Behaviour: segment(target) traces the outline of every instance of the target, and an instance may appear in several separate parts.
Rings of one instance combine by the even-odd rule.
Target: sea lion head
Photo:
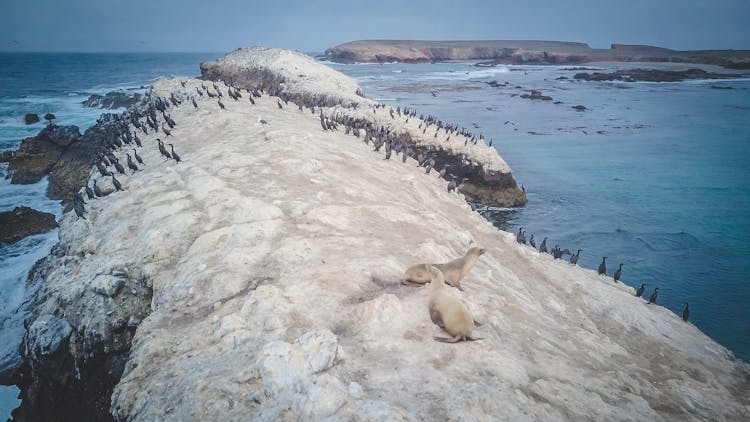
[[[431,282],[431,283],[435,283],[436,282],[441,284],[444,283],[444,276],[441,270],[433,266],[428,266],[428,270],[430,271],[432,277]]]

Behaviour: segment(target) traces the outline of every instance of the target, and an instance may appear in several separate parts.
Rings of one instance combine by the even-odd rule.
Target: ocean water
[[[93,94],[104,94],[111,91],[142,92],[158,77],[175,75],[196,76],[200,74],[199,62],[221,56],[214,53],[164,54],[92,54],[0,53],[0,151],[17,149],[22,139],[37,134],[43,127],[46,121],[26,126],[23,120],[25,113],[37,113],[42,117],[47,113],[54,113],[58,125],[77,125],[82,133],[95,122],[96,118],[105,110],[81,107],[81,102]],[[0,245],[0,360],[16,353],[23,331],[23,311],[32,292],[27,291],[25,284],[28,272],[36,261],[46,256],[57,241],[57,229],[48,233],[29,237],[11,245]],[[17,206],[23,205],[55,214],[59,220],[62,210],[58,201],[49,200],[46,196],[47,179],[32,185],[11,185],[7,177],[7,164],[0,164],[0,211],[10,210]],[[0,386],[0,419],[5,419],[18,404],[16,388]]]
[[[515,179],[525,188],[529,201],[525,207],[511,210],[495,209],[482,210],[499,228],[515,233],[520,226],[540,244],[546,235],[550,248],[557,244],[573,251],[582,248],[579,266],[597,268],[603,256],[607,255],[607,273],[611,276],[623,262],[622,281],[636,288],[645,282],[647,298],[656,286],[660,288],[658,303],[681,315],[686,301],[691,305],[690,321],[745,361],[750,361],[750,166],[750,79],[741,75],[732,80],[668,83],[587,82],[571,80],[577,71],[568,66],[505,66],[482,68],[466,63],[408,64],[329,64],[359,81],[366,94],[391,106],[406,106],[457,124],[489,139],[512,168]],[[641,64],[596,63],[585,65],[599,72],[645,65]],[[523,99],[519,96],[534,88],[553,98],[549,101]],[[647,65],[651,67],[675,68],[681,65]],[[585,105],[586,111],[574,111],[573,105]],[[492,88],[490,81],[508,85]]]

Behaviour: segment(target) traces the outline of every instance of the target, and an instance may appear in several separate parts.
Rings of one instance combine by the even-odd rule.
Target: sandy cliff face
[[[197,97],[197,110],[187,100],[204,81],[167,79],[155,82],[153,95],[187,99],[169,112],[177,124],[169,138],[183,162],[160,158],[153,134],[143,136],[144,147],[139,152],[146,164],[141,171],[121,178],[126,190],[89,203],[87,222],[66,213],[59,232],[65,249],[47,280],[28,342],[43,340],[63,348],[80,340],[81,320],[94,332],[104,328],[109,310],[115,314],[143,289],[153,290],[149,314],[136,329],[125,370],[111,397],[111,412],[116,420],[435,420],[451,419],[578,420],[744,419],[750,414],[750,369],[702,333],[667,310],[635,298],[631,289],[515,243],[512,235],[498,231],[469,207],[462,195],[447,191],[445,180],[417,166],[413,158],[387,160],[359,138],[341,131],[322,131],[318,116],[287,103],[281,110],[275,97],[229,99],[223,84],[225,111],[213,99]],[[482,325],[475,334],[484,340],[458,344],[439,344],[431,337],[444,335],[428,318],[426,288],[399,285],[403,270],[416,262],[443,261],[458,257],[475,244],[488,249],[462,284],[466,291],[457,293]],[[69,334],[68,343],[44,332],[47,326]],[[348,113],[367,113],[386,119],[364,104]]]

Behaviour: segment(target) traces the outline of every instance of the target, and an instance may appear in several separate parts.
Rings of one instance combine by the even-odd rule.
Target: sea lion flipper
[[[468,341],[474,341],[483,340],[483,338],[474,338],[467,336],[466,339]]]
[[[457,342],[461,341],[461,336],[457,336],[452,338],[438,337],[433,337],[435,341],[446,343],[457,343]]]

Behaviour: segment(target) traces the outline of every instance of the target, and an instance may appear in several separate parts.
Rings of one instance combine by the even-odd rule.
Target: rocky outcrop
[[[656,82],[676,82],[693,79],[723,79],[736,78],[738,75],[728,74],[713,73],[700,69],[691,69],[680,71],[653,69],[626,69],[609,73],[595,72],[591,73],[583,72],[575,74],[574,79],[589,81],[618,81],[633,82],[637,81]]]
[[[349,105],[367,102],[360,87],[348,77],[326,66],[322,66],[310,57],[298,52],[273,48],[254,47],[238,49],[218,59],[200,64],[201,78],[216,81],[223,81],[233,86],[246,89],[262,91],[305,106],[324,106]],[[315,69],[311,75],[310,69]]]
[[[77,126],[60,126],[49,124],[34,137],[24,139],[18,149],[8,159],[12,184],[28,184],[35,183],[45,176],[49,176],[47,193],[50,198],[68,200],[71,192],[77,191],[86,184],[97,153],[113,140],[120,131],[118,117],[112,114],[103,114],[91,128],[81,135]]]
[[[34,113],[29,113],[24,116],[24,121],[26,125],[28,125],[36,123],[40,121],[40,119],[38,115]]]
[[[108,109],[127,108],[136,104],[141,100],[142,95],[138,93],[133,93],[129,94],[124,92],[114,91],[103,95],[95,94],[91,95],[88,99],[84,100],[81,104],[86,107]]]
[[[610,49],[592,49],[587,44],[570,42],[517,40],[438,41],[400,40],[361,40],[344,43],[326,50],[326,58],[333,61],[349,63],[354,62],[430,62],[450,60],[490,60],[483,65],[504,64],[576,64],[598,61],[645,61],[699,63],[714,64],[736,69],[746,69],[750,64],[750,50],[722,50],[680,51],[648,46],[613,44]]]
[[[43,212],[27,207],[21,206],[13,209],[12,211],[0,212],[0,243],[14,243],[30,235],[44,233],[56,227],[57,223],[53,214]]]
[[[21,390],[22,405],[12,413],[15,420],[26,421],[49,420],[113,420],[110,411],[110,396],[124,369],[136,328],[148,314],[151,298],[151,286],[142,268],[126,263],[101,269],[98,276],[81,283],[70,283],[70,270],[77,271],[94,251],[70,245],[70,234],[63,227],[60,243],[49,256],[35,266],[30,275],[30,285],[40,286],[25,325],[27,329],[21,344],[22,364],[11,371],[12,377],[2,381],[15,383]]]
[[[300,53],[277,49],[256,47],[248,49],[239,49],[215,61],[201,63],[202,78],[221,81],[250,90],[262,90],[307,107],[315,107],[335,120],[344,116],[357,120],[370,131],[388,131],[399,137],[404,145],[410,147],[416,155],[420,153],[433,155],[440,169],[449,162],[452,176],[467,178],[465,193],[468,200],[492,206],[511,207],[524,205],[526,201],[525,193],[518,188],[512,176],[510,168],[494,150],[486,146],[483,142],[479,145],[470,144],[471,135],[453,134],[453,142],[439,142],[414,124],[408,126],[409,118],[401,113],[371,110],[375,102],[363,96],[361,88],[350,78]],[[415,117],[412,122],[421,121]],[[451,179],[446,175],[446,183]],[[438,127],[432,126],[434,132]]]

